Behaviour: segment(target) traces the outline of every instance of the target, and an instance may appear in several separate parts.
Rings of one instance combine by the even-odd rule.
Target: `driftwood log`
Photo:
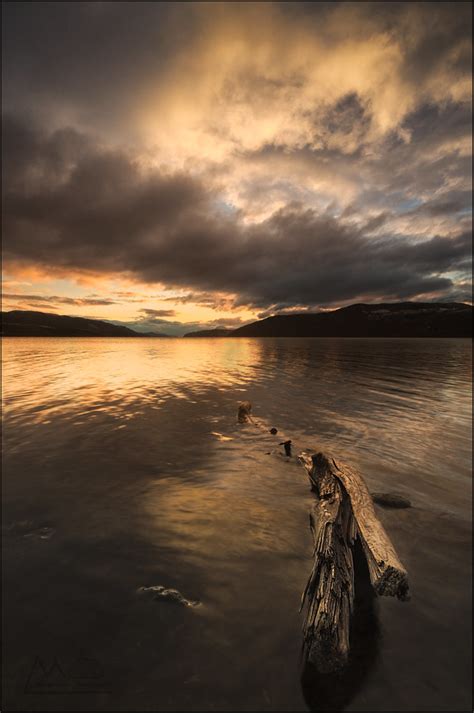
[[[394,596],[405,601],[408,597],[408,579],[406,570],[401,563],[385,530],[377,517],[373,504],[372,498],[362,477],[357,471],[342,463],[336,464],[335,460],[321,453],[316,454],[310,457],[303,453],[299,457],[306,469],[312,486],[320,498],[325,498],[318,491],[319,483],[338,482],[348,496],[348,504],[352,512],[368,564],[372,586],[378,594]]]
[[[354,577],[352,547],[356,534],[355,525],[347,495],[341,485],[332,475],[329,469],[320,468],[316,473],[312,467],[309,472],[313,490],[317,496],[310,513],[310,524],[314,542],[314,564],[301,600],[301,609],[307,604],[306,616],[303,628],[304,646],[307,657],[321,673],[327,673],[342,667],[346,664],[349,653],[349,641],[350,619],[353,608],[354,596]]]
[[[308,475],[312,489],[316,497],[310,513],[310,523],[314,544],[314,563],[301,600],[301,609],[306,609],[303,629],[305,657],[322,673],[334,672],[344,667],[348,660],[350,646],[349,639],[351,616],[354,604],[354,576],[353,547],[356,537],[360,539],[367,563],[373,589],[380,595],[395,596],[401,600],[408,600],[408,577],[385,530],[376,515],[371,495],[361,475],[354,469],[320,452],[303,451],[297,456]],[[240,423],[250,422],[266,433],[273,432],[265,422],[252,416],[249,401],[239,404],[238,419]]]

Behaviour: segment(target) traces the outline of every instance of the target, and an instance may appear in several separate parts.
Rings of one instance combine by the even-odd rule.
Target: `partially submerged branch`
[[[387,534],[375,512],[371,495],[361,475],[353,468],[329,458],[321,452],[311,457],[312,466],[310,472],[307,456],[303,461],[312,484],[320,479],[328,480],[335,479],[341,483],[350,500],[350,504],[359,533],[368,565],[372,585],[378,594],[383,595],[395,596],[402,600],[408,600],[408,576]]]
[[[349,652],[350,617],[353,610],[354,594],[354,577],[352,547],[355,533],[352,516],[347,497],[339,483],[333,479],[332,488],[325,484],[325,496],[315,501],[310,514],[310,525],[314,542],[314,563],[301,602],[301,608],[307,605],[303,630],[306,657],[324,674],[341,668],[347,663]]]
[[[408,577],[385,530],[376,515],[371,496],[361,475],[354,469],[320,452],[316,453],[302,452],[297,458],[305,468],[316,497],[310,515],[310,525],[314,542],[314,563],[305,589],[302,596],[301,609],[306,605],[306,613],[303,631],[306,656],[323,674],[343,668],[348,659],[350,622],[354,599],[354,579],[353,544],[359,535],[367,562],[372,585],[377,594],[395,596],[402,600],[408,600]],[[265,422],[251,416],[251,403],[247,401],[239,404],[238,419],[240,423],[250,422],[266,433],[271,432]],[[285,436],[285,441],[291,445],[291,441]]]
[[[251,422],[251,409],[252,407],[250,401],[241,401],[238,406],[238,422],[242,423]]]

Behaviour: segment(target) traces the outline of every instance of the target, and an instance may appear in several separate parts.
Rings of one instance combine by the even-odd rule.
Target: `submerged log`
[[[241,401],[238,406],[238,423],[245,423],[251,421],[251,409],[252,407],[250,401]]]
[[[395,596],[404,601],[409,598],[407,572],[401,563],[385,530],[376,515],[371,495],[362,477],[356,470],[323,454],[304,451],[297,458],[307,471],[312,489],[316,496],[310,515],[310,525],[314,542],[314,563],[301,602],[301,609],[306,608],[303,630],[304,636],[304,648],[307,659],[322,673],[334,672],[344,667],[348,660],[350,623],[354,599],[354,580],[353,545],[358,536],[367,562],[372,588],[380,595]],[[262,421],[251,416],[251,402],[242,402],[239,407],[239,423],[250,421],[262,430],[268,430]]]

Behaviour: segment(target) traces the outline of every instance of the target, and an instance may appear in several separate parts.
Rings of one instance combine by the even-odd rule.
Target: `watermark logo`
[[[48,694],[107,693],[107,687],[103,669],[99,662],[94,658],[82,657],[68,661],[55,656],[51,658],[36,656],[29,674],[25,687],[25,694]]]

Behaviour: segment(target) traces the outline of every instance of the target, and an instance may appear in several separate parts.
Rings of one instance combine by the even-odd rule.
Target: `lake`
[[[9,710],[108,711],[299,711],[344,708],[351,711],[466,711],[471,709],[470,650],[471,571],[471,342],[463,339],[79,339],[3,338],[4,474],[4,604],[5,702]],[[312,564],[312,541],[307,519],[312,497],[304,469],[268,448],[269,439],[251,426],[236,424],[237,402],[250,399],[254,413],[306,446],[328,450],[361,470],[371,490],[401,493],[413,502],[409,510],[376,509],[409,573],[412,598],[407,604],[384,597],[374,602],[354,654],[354,670],[330,685],[302,669],[300,597]],[[156,585],[175,588],[200,606],[187,607],[150,596],[139,588]]]

